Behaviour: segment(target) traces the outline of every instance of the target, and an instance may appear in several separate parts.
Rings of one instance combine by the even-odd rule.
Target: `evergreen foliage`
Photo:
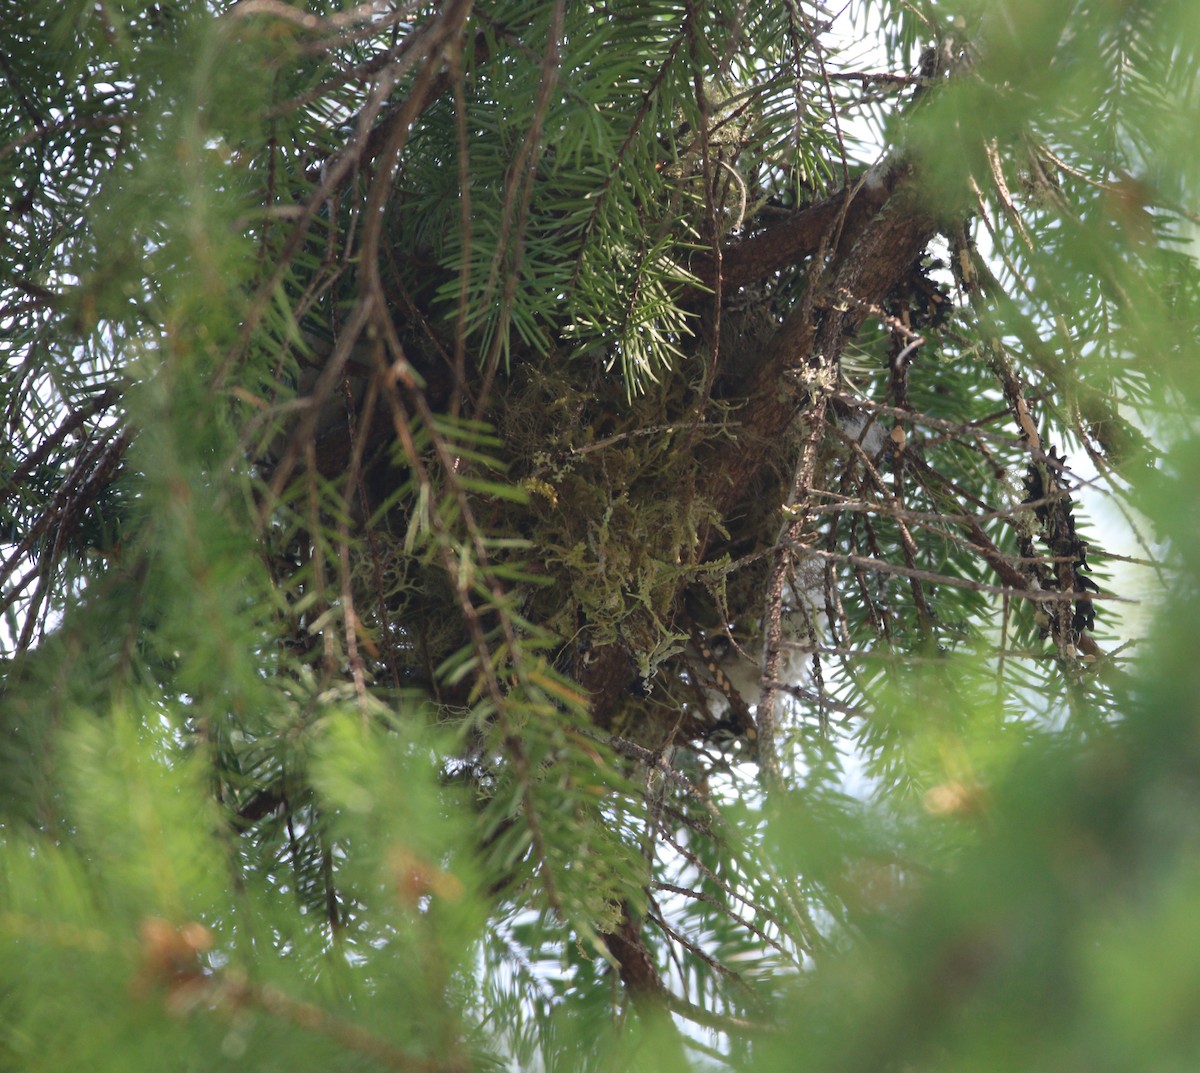
[[[0,347],[0,610],[0,1069],[687,1069],[1193,1069],[1197,1048],[1197,715],[1197,381],[1200,10],[1187,0],[859,0],[844,11],[810,0],[460,0],[402,3],[26,0],[0,16]],[[1150,586],[1157,614],[1153,632],[1126,609]]]

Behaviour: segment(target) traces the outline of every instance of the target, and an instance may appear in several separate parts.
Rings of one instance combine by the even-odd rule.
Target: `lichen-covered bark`
[[[837,385],[838,359],[866,317],[878,315],[889,292],[902,280],[938,231],[938,219],[921,198],[919,177],[908,166],[898,163],[873,169],[859,184],[731,246],[721,257],[723,289],[751,285],[786,267],[807,264],[808,282],[802,298],[748,360],[744,351],[722,354],[726,363],[755,361],[750,371],[736,370],[745,383],[745,398],[739,401],[737,442],[704,448],[700,493],[714,503],[724,519],[747,512],[746,491],[759,489],[762,470],[779,464],[780,443],[800,416],[807,424],[809,440],[820,440],[827,398]],[[629,657],[607,650],[596,653],[581,683],[592,695],[594,716],[603,727],[635,677]],[[712,259],[701,263],[701,278],[712,278]]]

